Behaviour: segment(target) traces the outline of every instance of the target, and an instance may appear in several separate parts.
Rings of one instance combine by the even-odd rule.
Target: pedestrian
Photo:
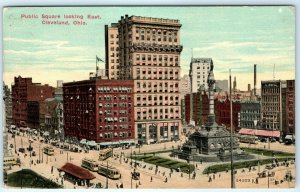
[[[170,171],[169,176],[171,179],[171,173]]]
[[[181,177],[183,177],[183,173],[181,173]]]
[[[215,179],[215,174],[213,174],[213,179]]]
[[[220,179],[221,175],[219,172],[219,177]]]
[[[138,183],[136,183],[136,190],[138,187]]]
[[[53,166],[51,166],[51,174],[53,174]]]
[[[165,183],[167,183],[167,177],[165,177]]]
[[[116,186],[119,190],[119,187],[117,183],[116,182]]]
[[[141,185],[141,182],[139,180],[139,185]]]
[[[208,182],[211,182],[212,180],[211,176],[209,176],[209,178]]]
[[[153,179],[151,175],[150,181],[151,183]]]
[[[123,188],[123,183],[121,183],[120,186],[120,188]]]

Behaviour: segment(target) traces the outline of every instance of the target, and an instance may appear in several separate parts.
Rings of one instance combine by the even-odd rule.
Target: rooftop
[[[83,168],[82,168],[70,163],[66,163],[66,164],[58,170],[63,171],[80,179],[84,179],[91,180],[95,178],[95,176],[87,170]]]
[[[191,63],[208,63],[212,62],[212,58],[192,58],[191,61]]]

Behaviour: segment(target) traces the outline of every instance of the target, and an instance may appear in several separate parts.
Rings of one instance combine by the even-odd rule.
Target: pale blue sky
[[[8,8],[4,10],[4,28],[3,32],[4,42],[4,79],[6,84],[13,82],[13,77],[19,75],[33,78],[34,82],[48,83],[55,86],[57,80],[69,81],[87,79],[90,72],[95,69],[95,54],[104,59],[104,25],[116,22],[125,14],[132,15],[174,19],[179,19],[182,25],[180,33],[183,50],[181,56],[181,64],[182,74],[188,74],[189,65],[191,56],[191,48],[193,48],[194,57],[212,57],[215,65],[215,79],[228,79],[228,69],[232,68],[232,73],[237,79],[237,85],[239,89],[246,90],[248,82],[253,84],[253,63],[257,64],[258,69],[258,81],[273,79],[273,67],[275,63],[275,79],[295,79],[295,11],[293,7],[284,6],[256,6],[248,7],[244,6],[228,7],[218,7],[88,7],[84,8],[80,7],[74,8],[68,7],[36,8]],[[42,19],[21,19],[21,14],[37,14],[40,18],[42,14],[79,14],[85,16],[89,14],[100,15],[102,20],[87,20],[88,26],[79,26],[41,25]]]

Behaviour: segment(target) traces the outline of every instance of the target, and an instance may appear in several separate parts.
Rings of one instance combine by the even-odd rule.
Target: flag
[[[103,62],[105,62],[101,59],[96,55],[96,61],[99,62],[99,61]]]

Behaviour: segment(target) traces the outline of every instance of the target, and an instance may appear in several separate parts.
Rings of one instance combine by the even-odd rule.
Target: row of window
[[[164,89],[168,88],[172,89],[173,88],[177,88],[179,87],[179,83],[177,82],[153,82],[149,81],[151,82],[143,81],[140,81],[136,82],[136,87],[137,89],[141,88],[145,89],[146,88],[150,89],[153,88],[158,88],[156,87]]]
[[[117,133],[117,132],[112,133],[114,132],[110,132],[108,133],[100,133],[99,137],[102,138],[115,138],[120,137],[124,138],[131,137],[132,133],[130,132],[121,132]]]
[[[147,61],[155,62],[159,61],[157,62],[166,62],[171,63],[180,61],[179,60],[179,56],[177,55],[169,55],[157,54],[150,53],[146,54],[135,54],[135,60],[138,61],[144,61],[148,60]]]
[[[102,115],[106,115],[104,116],[109,115],[124,115],[131,114],[131,110],[119,110],[121,111],[115,110],[107,110],[101,111],[100,109],[99,114]]]
[[[108,108],[119,108],[117,107],[123,108],[132,107],[132,103],[118,103],[120,104],[116,103],[106,103],[102,104],[104,103],[99,103],[99,108],[103,108],[101,107]]]
[[[121,129],[129,129],[127,128],[131,129],[133,127],[130,125],[128,126],[127,124],[123,125],[125,124],[121,125],[118,125],[120,126],[114,125],[107,125],[103,126],[101,125],[99,126],[99,130],[117,130],[118,128]]]
[[[136,40],[139,41],[144,41],[161,42],[177,42],[178,37],[177,36],[177,32],[175,31],[169,31],[157,29],[152,29],[136,28],[135,35]]]
[[[99,95],[99,99],[100,101],[103,100],[131,100],[131,96],[129,95],[118,95],[120,96],[114,95]]]
[[[116,93],[125,92],[132,92],[132,88],[130,87],[112,87],[114,88],[108,87],[99,87],[98,90],[98,92],[118,92]]]

